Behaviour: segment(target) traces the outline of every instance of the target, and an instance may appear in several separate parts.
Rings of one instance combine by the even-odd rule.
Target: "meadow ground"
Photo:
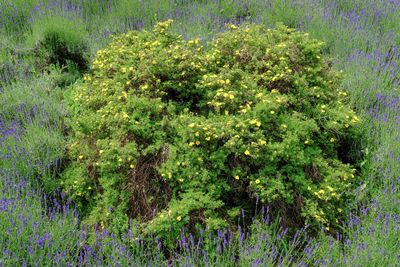
[[[146,266],[286,266],[291,263],[298,266],[399,266],[399,241],[400,213],[399,209],[400,155],[400,1],[384,1],[310,0],[306,1],[254,0],[201,0],[93,1],[75,0],[43,1],[3,0],[0,4],[0,232],[0,266],[97,265]],[[89,69],[96,52],[111,41],[111,35],[134,30],[151,29],[155,22],[174,19],[173,30],[187,38],[199,37],[203,41],[210,40],[229,23],[238,24],[252,22],[272,28],[279,22],[304,32],[325,43],[323,54],[333,59],[333,68],[342,71],[344,77],[341,85],[352,101],[367,133],[362,142],[364,149],[359,153],[367,157],[358,166],[360,170],[355,202],[349,205],[341,233],[333,237],[322,230],[320,234],[311,236],[303,228],[288,240],[286,229],[279,228],[276,220],[263,209],[260,220],[255,220],[250,232],[239,229],[237,233],[221,230],[215,235],[202,237],[195,241],[191,235],[183,234],[176,249],[167,253],[162,253],[163,246],[158,239],[144,241],[134,230],[134,225],[118,238],[111,231],[91,232],[80,223],[78,214],[64,193],[58,191],[53,181],[60,170],[69,163],[64,160],[67,131],[64,122],[68,111],[63,101],[65,88],[71,83],[82,78],[82,74]],[[46,31],[60,32],[66,41],[62,50],[54,46],[39,46]],[[65,64],[63,71],[48,64]]]

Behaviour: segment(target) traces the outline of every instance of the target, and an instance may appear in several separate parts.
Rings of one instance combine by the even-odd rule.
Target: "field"
[[[322,0],[291,1],[287,0],[97,0],[1,0],[0,5],[0,266],[320,266],[398,266],[400,262],[400,34],[400,1]],[[327,220],[311,219],[314,211],[302,210],[300,221],[291,220],[292,212],[296,212],[296,206],[268,205],[269,200],[286,196],[284,191],[268,192],[257,185],[264,182],[251,176],[251,170],[235,166],[235,172],[229,173],[233,179],[222,186],[246,185],[257,193],[247,195],[247,191],[229,191],[228,197],[244,198],[233,201],[216,189],[218,202],[199,192],[188,190],[179,197],[188,201],[160,204],[147,199],[132,205],[118,183],[120,177],[113,172],[128,173],[141,171],[140,163],[149,163],[138,157],[136,164],[130,163],[131,153],[117,154],[121,146],[113,144],[122,126],[104,137],[109,130],[91,135],[79,135],[86,123],[90,126],[101,120],[85,121],[91,100],[96,105],[115,98],[99,99],[86,87],[97,77],[99,93],[109,73],[101,69],[106,54],[118,48],[123,39],[113,42],[113,37],[133,31],[145,41],[146,51],[154,51],[146,46],[156,36],[175,38],[165,34],[165,29],[182,42],[182,48],[193,49],[211,43],[217,36],[241,33],[241,26],[253,24],[277,34],[292,32],[286,26],[300,32],[298,38],[311,48],[309,54],[323,61],[338,77],[338,93],[355,112],[348,119],[357,124],[361,134],[357,142],[348,142],[340,148],[352,166],[351,182],[324,187],[327,192],[343,188],[332,207],[323,189],[316,189],[316,203],[326,203]],[[207,102],[217,106],[216,116],[201,120],[184,111],[202,100],[202,95],[183,90],[174,107],[166,106],[172,114],[183,114],[178,119],[165,122],[164,118],[147,120],[147,111],[157,110],[156,105],[134,102],[135,108],[145,110],[143,117],[136,115],[138,121],[148,123],[139,130],[153,137],[154,145],[146,150],[165,148],[158,140],[176,141],[175,153],[168,157],[192,156],[200,162],[179,169],[175,164],[154,163],[160,173],[157,185],[163,188],[184,188],[183,176],[192,175],[215,175],[211,171],[202,173],[204,154],[194,154],[175,140],[187,138],[190,147],[203,146],[197,139],[189,139],[200,132],[187,136],[187,130],[199,126],[223,128],[218,116],[220,102]],[[253,151],[240,147],[242,165],[259,163],[249,160],[267,141],[258,138],[259,144]],[[194,229],[192,208],[209,209],[208,219],[199,218],[207,227]],[[92,174],[91,157],[95,158],[109,170],[101,178],[101,173]],[[175,131],[179,136],[166,136],[155,127],[158,123]],[[140,218],[146,218],[144,225],[154,221],[155,232],[143,232]],[[149,65],[165,66],[162,58],[150,58],[144,53],[141,57],[149,60]],[[233,78],[214,81],[225,89],[235,82]],[[125,65],[116,77],[127,86],[131,86],[125,75]],[[323,105],[318,107],[319,112],[333,115],[337,111]],[[119,54],[111,59],[111,63],[134,59]],[[210,167],[218,176],[229,172],[225,168]],[[260,128],[260,120],[245,118],[254,128]],[[101,182],[89,182],[85,177],[87,171]],[[230,90],[226,101],[241,98]],[[138,218],[125,220],[127,209]],[[218,148],[210,158],[218,165]],[[179,172],[183,173],[176,181],[167,179]],[[148,191],[155,196],[168,198],[158,191]],[[148,210],[134,210],[135,204],[145,206]],[[336,138],[326,136],[327,143],[335,144]],[[213,76],[201,74],[211,85]],[[93,141],[94,137],[107,140],[107,144]],[[129,117],[122,109],[120,122]],[[171,215],[172,208],[172,223],[160,219]],[[127,207],[117,204],[123,200],[131,204]],[[133,50],[142,46],[127,42]],[[284,46],[272,46],[278,54]],[[307,138],[300,146],[305,148],[310,142]],[[103,183],[98,193],[94,189],[98,183]],[[312,188],[304,184],[304,195]],[[241,123],[239,114],[232,123]],[[274,110],[267,109],[269,116],[274,115]],[[130,189],[132,194],[139,194],[137,189]],[[236,111],[233,105],[226,114]],[[219,52],[218,42],[212,50]],[[148,85],[141,84],[140,89],[146,90]],[[124,91],[119,99],[128,98]],[[347,172],[342,164],[338,171]],[[286,94],[278,92],[286,102]],[[239,202],[250,195],[248,202]],[[224,211],[224,204],[233,209]],[[104,124],[114,125],[111,119]],[[120,163],[126,161],[126,170]],[[274,88],[271,97],[278,93]],[[90,150],[94,145],[98,151]]]

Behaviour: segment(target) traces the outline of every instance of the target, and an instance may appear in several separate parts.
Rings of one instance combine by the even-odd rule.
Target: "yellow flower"
[[[79,158],[81,160],[85,157],[83,155],[79,155],[78,159]]]
[[[247,150],[243,153],[246,155],[250,155],[251,154],[249,150]]]
[[[239,180],[239,176],[237,174],[234,178],[237,180]]]
[[[332,142],[335,142],[335,138],[331,138],[330,141],[330,142],[334,143]]]
[[[275,111],[271,110],[270,113],[271,114],[273,114],[271,115],[275,114]]]
[[[133,169],[134,167],[134,165],[132,164],[130,164],[130,168]]]
[[[192,128],[195,126],[195,123],[192,123],[188,125],[191,129]]]
[[[175,219],[177,219],[177,221],[181,221],[182,217],[181,219],[181,216],[179,216]]]
[[[305,139],[304,144],[308,144],[309,142],[310,141],[306,140]]]
[[[250,119],[250,124],[254,125],[252,124],[254,124],[258,127],[262,126],[261,125],[261,122],[256,119],[252,119],[251,121]]]
[[[255,181],[256,184],[259,184],[260,182],[259,178],[258,180],[257,178]]]
[[[102,154],[104,151],[105,150],[99,150],[99,154]]]

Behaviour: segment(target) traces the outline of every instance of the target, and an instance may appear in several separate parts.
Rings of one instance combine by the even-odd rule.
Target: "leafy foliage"
[[[153,31],[132,32],[116,37],[110,45],[97,53],[91,72],[84,77],[84,82],[75,85],[67,94],[72,114],[69,120],[71,139],[68,145],[68,153],[71,163],[60,179],[63,187],[80,205],[87,223],[122,229],[128,226],[128,218],[132,217],[142,223],[143,230],[148,233],[156,232],[166,240],[176,240],[179,227],[205,225],[211,230],[233,225],[241,208],[249,208],[257,197],[275,212],[280,211],[286,226],[301,226],[308,224],[317,229],[322,226],[334,228],[338,223],[347,200],[352,197],[352,183],[356,171],[350,156],[342,163],[343,147],[359,139],[359,119],[348,103],[347,95],[339,87],[340,74],[331,70],[328,61],[321,56],[322,43],[282,25],[273,30],[254,25],[232,26],[205,47],[199,39],[185,40],[169,30],[171,20],[156,25]]]
[[[69,18],[60,16],[51,16],[47,15],[37,20],[32,26],[32,30],[30,35],[28,35],[27,44],[34,47],[37,58],[37,64],[40,69],[45,69],[51,64],[69,68],[72,66],[82,72],[87,71],[89,67],[88,34],[82,23],[78,20],[73,20]]]

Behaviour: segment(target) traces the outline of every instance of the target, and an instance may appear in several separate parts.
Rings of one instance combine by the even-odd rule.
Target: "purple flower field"
[[[400,266],[400,14],[400,1],[290,0],[108,0],[96,1],[74,0],[5,0],[0,3],[0,266]],[[280,227],[280,218],[272,216],[268,207],[257,202],[255,211],[242,210],[236,231],[222,229],[214,234],[202,228],[198,237],[181,229],[181,237],[174,249],[167,248],[157,236],[144,236],[137,229],[133,220],[122,234],[99,226],[93,230],[83,224],[76,205],[67,194],[57,187],[60,172],[70,163],[65,157],[68,134],[65,121],[69,114],[64,98],[64,91],[70,84],[83,82],[83,74],[89,69],[96,52],[109,44],[113,35],[133,30],[149,30],[156,22],[174,19],[172,29],[187,39],[197,37],[204,41],[210,40],[218,33],[225,30],[227,24],[257,23],[272,29],[279,22],[306,33],[311,37],[324,42],[323,52],[332,62],[333,67],[343,74],[342,87],[350,98],[363,122],[362,126],[366,133],[362,141],[363,149],[349,148],[361,158],[354,202],[348,204],[348,209],[342,211],[346,218],[337,232],[324,228],[318,233],[310,232],[308,227],[293,230]],[[42,45],[46,29],[61,30],[65,35],[67,52]],[[251,221],[251,225],[244,225],[243,221]]]

